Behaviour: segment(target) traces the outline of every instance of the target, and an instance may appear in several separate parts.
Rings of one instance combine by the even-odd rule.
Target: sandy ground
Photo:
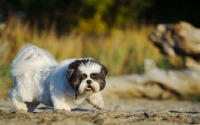
[[[75,109],[71,112],[67,112],[62,110],[53,110],[52,108],[41,105],[36,109],[34,113],[27,113],[23,111],[19,110],[13,113],[13,107],[11,102],[9,98],[0,98],[0,124],[5,125],[22,125],[28,124],[32,125],[36,124],[49,125],[67,125],[65,124],[74,125],[78,125],[82,124],[89,125],[95,124],[99,125],[103,124],[121,124],[125,125],[126,124],[151,125],[166,125],[170,124],[174,125],[179,124],[200,124],[200,102],[194,101],[166,100],[158,101],[160,100],[137,99],[114,99],[116,100],[109,99],[105,99],[105,110],[97,110],[89,104],[85,102],[79,107]]]

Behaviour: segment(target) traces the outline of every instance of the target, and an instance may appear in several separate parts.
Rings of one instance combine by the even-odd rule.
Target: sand
[[[160,125],[160,124],[164,125],[173,124],[171,125],[182,124],[200,124],[200,102],[196,101],[178,100],[161,100],[163,101],[158,100],[140,99],[105,99],[105,109],[101,110],[97,110],[89,104],[85,102],[79,107],[75,109],[71,112],[68,112],[64,110],[54,110],[50,107],[45,106],[41,105],[36,109],[34,113],[28,113],[21,110],[14,111],[12,104],[9,98],[0,98],[0,124],[5,125],[23,125],[27,124],[32,125],[38,124],[47,125],[85,125],[90,125],[94,124],[98,125],[117,124],[122,125],[120,124],[127,125],[131,124],[146,125]]]

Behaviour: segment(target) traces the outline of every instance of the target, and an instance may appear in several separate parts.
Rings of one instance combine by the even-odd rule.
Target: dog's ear
[[[72,75],[74,71],[74,69],[68,69],[66,75],[68,80],[69,78],[70,80],[70,78]]]
[[[105,66],[102,65],[101,72],[101,74],[105,75],[103,76],[105,77],[106,76],[108,72]]]

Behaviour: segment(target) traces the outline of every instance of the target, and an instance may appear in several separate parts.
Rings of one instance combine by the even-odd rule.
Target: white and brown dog
[[[83,58],[71,59],[65,60],[60,63],[57,63],[53,56],[46,51],[42,49],[35,46],[30,45],[24,47],[18,54],[13,61],[11,65],[11,77],[14,82],[14,87],[10,90],[9,94],[13,104],[16,109],[22,109],[26,111],[33,112],[36,107],[41,103],[45,105],[54,107],[54,109],[64,109],[71,112],[71,109],[76,107],[82,103],[85,100],[91,104],[98,109],[102,109],[104,106],[104,102],[102,97],[100,91],[104,89],[106,83],[105,78],[107,74],[107,70],[106,67],[90,58]]]

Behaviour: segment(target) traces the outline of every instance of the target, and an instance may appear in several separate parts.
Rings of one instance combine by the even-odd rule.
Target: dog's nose
[[[90,80],[85,81],[89,84],[91,84],[93,82]]]

